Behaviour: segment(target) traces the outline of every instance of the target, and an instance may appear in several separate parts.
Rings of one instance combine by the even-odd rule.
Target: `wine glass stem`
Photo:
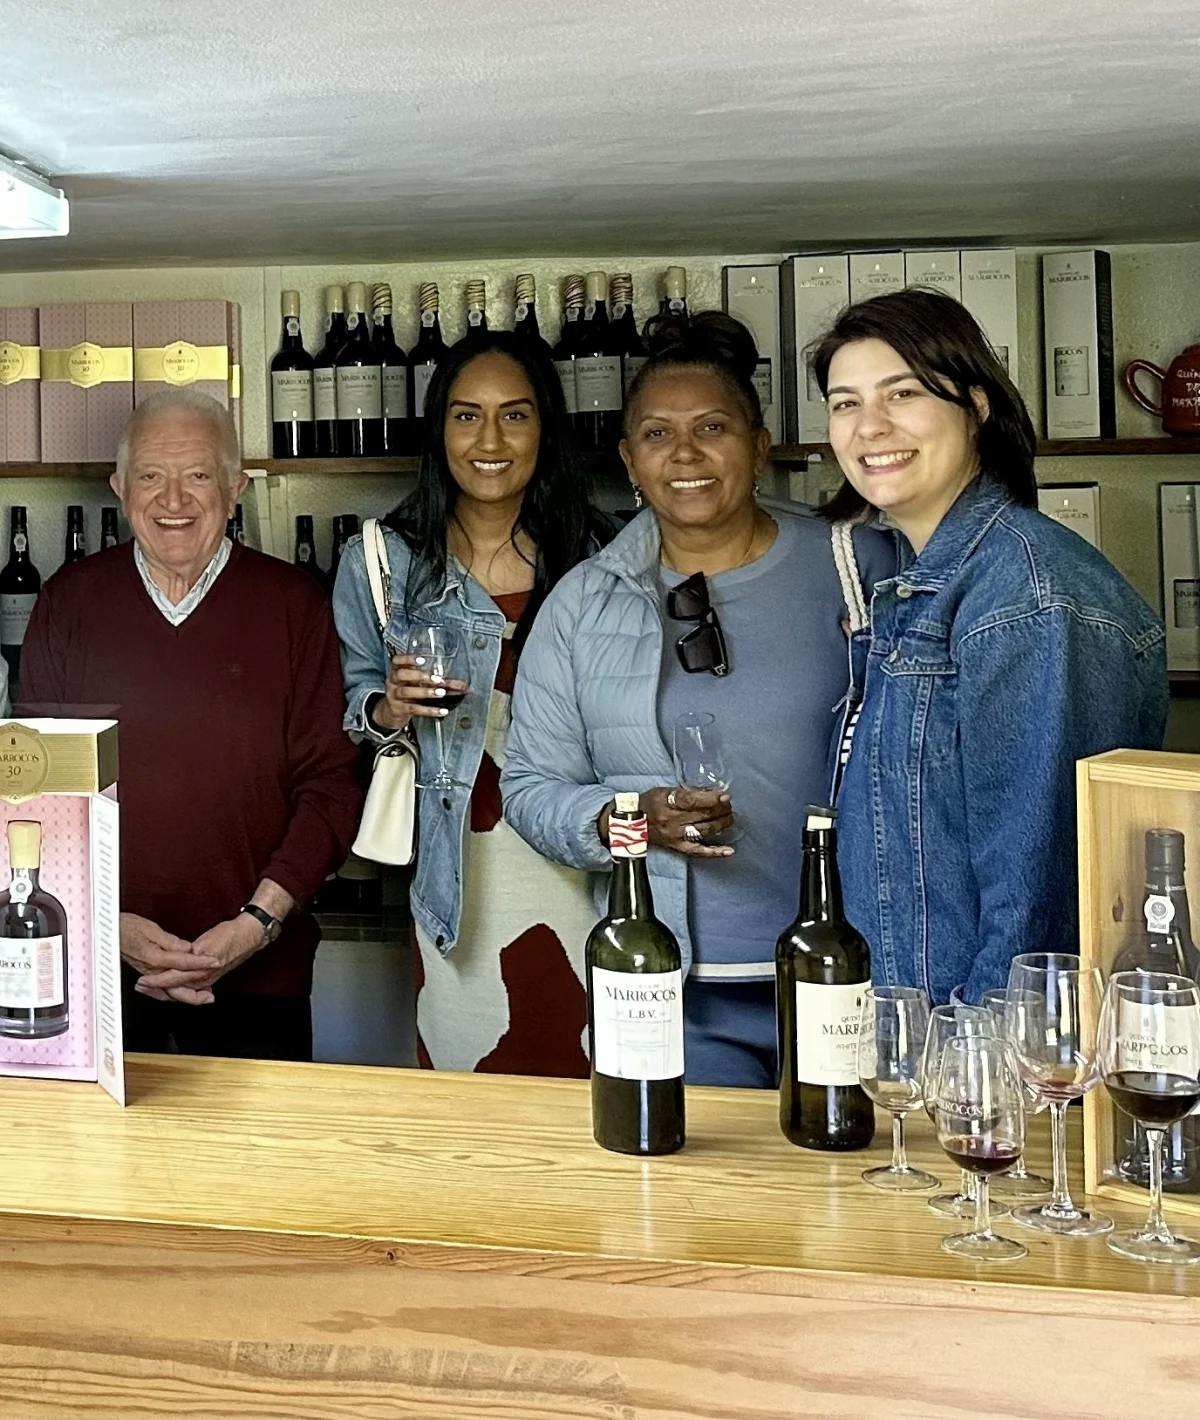
[[[1171,1234],[1164,1217],[1162,1203],[1164,1130],[1144,1127],[1144,1131],[1149,1162],[1150,1207],[1144,1231],[1163,1242],[1170,1240]]]
[[[985,1237],[990,1236],[990,1209],[989,1202],[988,1177],[985,1173],[975,1176],[975,1232]]]
[[[906,1171],[908,1167],[906,1151],[904,1128],[904,1113],[895,1111],[892,1116],[892,1162],[891,1167],[893,1171]]]
[[[1050,1107],[1053,1165],[1052,1199],[1049,1207],[1053,1212],[1073,1214],[1076,1210],[1068,1189],[1066,1155],[1066,1118],[1067,1102],[1063,1100],[1051,1100]]]
[[[435,734],[437,742],[439,763],[438,777],[439,781],[444,779],[446,770],[443,742],[443,721],[439,718],[434,721]]]
[[[976,1196],[976,1190],[977,1176],[967,1169],[960,1169],[960,1183],[959,1192],[961,1197],[970,1200],[974,1200]]]

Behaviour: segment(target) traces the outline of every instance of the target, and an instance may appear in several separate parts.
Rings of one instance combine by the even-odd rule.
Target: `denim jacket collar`
[[[902,580],[912,591],[940,591],[962,567],[993,523],[1013,500],[1007,490],[992,477],[981,473],[964,489],[938,525],[922,552],[914,558],[906,539],[901,539],[902,559],[910,559],[902,569]]]

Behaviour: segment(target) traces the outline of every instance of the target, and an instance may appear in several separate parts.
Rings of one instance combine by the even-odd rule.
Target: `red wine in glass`
[[[1200,1102],[1200,1079],[1160,1071],[1124,1070],[1108,1076],[1105,1083],[1116,1105],[1144,1126],[1154,1129],[1165,1128],[1185,1118]]]
[[[953,1162],[970,1173],[991,1175],[1005,1171],[1021,1157],[1021,1146],[1015,1142],[996,1140],[990,1137],[961,1135],[947,1137],[942,1143],[943,1150]]]

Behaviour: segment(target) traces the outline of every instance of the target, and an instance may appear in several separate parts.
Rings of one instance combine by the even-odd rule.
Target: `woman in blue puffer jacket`
[[[805,508],[768,508],[757,500],[757,482],[770,446],[753,380],[757,352],[746,328],[721,313],[704,313],[687,325],[669,319],[653,323],[649,359],[628,393],[621,449],[638,502],[649,506],[603,551],[566,575],[546,601],[529,637],[517,680],[502,788],[507,819],[530,844],[557,863],[607,873],[606,816],[616,790],[638,790],[651,826],[649,865],[657,912],[680,940],[685,972],[686,1075],[691,1082],[773,1086],[776,1078],[774,951],[777,935],[795,917],[803,805],[829,796],[828,748],[848,682],[847,609],[829,527]],[[731,790],[691,790],[678,786],[671,751],[674,722],[690,713],[712,714],[724,740]],[[868,584],[895,569],[890,535],[860,528],[853,539]],[[741,834],[733,845],[722,841],[734,819]],[[602,910],[604,877],[597,877],[597,909]]]

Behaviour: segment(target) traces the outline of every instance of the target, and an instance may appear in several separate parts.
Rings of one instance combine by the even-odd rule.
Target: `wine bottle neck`
[[[285,317],[282,322],[281,343],[281,349],[287,351],[295,351],[304,349],[299,319],[295,317]]]
[[[650,920],[654,918],[653,902],[645,857],[619,857],[614,859],[613,875],[610,887],[609,906],[610,916],[625,919]]]
[[[835,848],[830,834],[806,831],[803,851],[799,908],[801,919],[806,921],[839,922],[844,920],[841,883],[837,867]]]

